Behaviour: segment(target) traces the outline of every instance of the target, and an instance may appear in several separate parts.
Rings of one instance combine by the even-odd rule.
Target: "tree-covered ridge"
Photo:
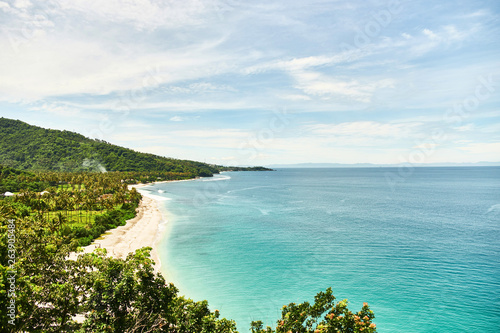
[[[6,166],[24,170],[82,171],[157,171],[190,174],[194,176],[208,177],[220,171],[217,166],[199,162],[162,157],[151,154],[137,152],[133,150],[117,146],[104,141],[86,138],[82,135],[68,131],[51,130],[30,125],[21,121],[4,118],[0,118],[0,163]]]

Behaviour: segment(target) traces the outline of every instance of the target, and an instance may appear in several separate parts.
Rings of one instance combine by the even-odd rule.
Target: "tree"
[[[292,303],[282,308],[282,317],[278,321],[275,330],[268,326],[265,330],[261,321],[251,322],[251,333],[338,333],[372,333],[376,332],[376,326],[372,321],[375,317],[372,311],[366,302],[358,313],[354,314],[347,308],[348,303],[346,299],[335,304],[335,298],[332,293],[332,289],[328,288],[325,292],[318,293],[315,297],[315,303],[312,305],[307,302],[299,304]]]
[[[177,290],[172,284],[166,284],[162,276],[154,273],[152,261],[149,257],[150,248],[144,248],[128,255],[126,260],[115,259],[106,256],[106,249],[98,249],[92,254],[88,254],[80,257],[77,262],[79,273],[85,276],[84,285],[87,292],[82,309],[86,314],[86,318],[81,329],[86,332],[125,332],[132,329],[141,327],[146,328],[156,327],[159,329],[167,323],[173,321],[169,317],[172,312],[173,300],[176,296]]]
[[[46,182],[54,186],[71,182],[72,189],[59,191],[55,188],[49,189],[49,194],[41,195],[34,191],[22,190],[16,197],[0,199],[0,305],[10,302],[6,289],[10,269],[18,273],[15,285],[16,296],[15,301],[16,313],[15,326],[8,324],[5,316],[0,318],[0,332],[103,332],[228,333],[237,333],[234,321],[221,318],[217,310],[211,311],[206,301],[196,302],[177,295],[178,291],[173,285],[167,284],[162,276],[154,272],[149,248],[144,248],[132,253],[124,260],[107,257],[104,249],[80,256],[77,261],[67,260],[69,253],[76,250],[79,245],[87,245],[106,230],[122,223],[133,216],[141,195],[136,189],[127,190],[127,181],[138,179],[155,180],[159,177],[171,178],[192,177],[196,173],[166,173],[159,171],[97,174],[53,173],[30,174],[1,169],[3,175],[21,175],[29,182]],[[367,304],[355,314],[347,309],[347,300],[336,303],[330,288],[316,296],[314,303],[290,304],[284,307],[276,328],[263,328],[262,322],[253,322],[251,331],[255,333],[375,332],[374,316]],[[9,263],[7,255],[11,245],[8,243],[9,221],[15,221],[15,264]],[[80,210],[86,210],[89,220],[76,222],[66,214],[75,210],[81,216]],[[108,210],[92,217],[92,209],[101,210],[107,205]],[[86,318],[82,324],[74,320],[75,314]],[[45,218],[44,212],[56,212],[52,219]]]
[[[34,216],[16,217],[15,221],[16,257],[14,267],[16,274],[16,295],[15,299],[16,311],[15,325],[6,325],[3,321],[2,332],[50,332],[60,330],[69,330],[71,326],[71,318],[78,312],[79,300],[82,290],[79,276],[72,273],[72,262],[65,259],[69,252],[76,249],[76,244],[70,239],[59,237],[55,232],[47,233],[48,223],[45,219]],[[8,221],[3,215],[0,219],[2,226]],[[1,248],[6,247],[2,241]],[[1,265],[6,266],[2,259]]]

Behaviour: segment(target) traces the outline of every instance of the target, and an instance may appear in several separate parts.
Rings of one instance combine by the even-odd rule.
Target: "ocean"
[[[376,317],[375,322],[380,332],[500,332],[500,167],[281,169],[273,172],[232,172],[192,181],[158,184],[144,189],[169,199],[161,202],[168,220],[164,237],[158,245],[164,275],[180,289],[180,293],[195,300],[208,300],[210,307],[221,311],[221,316],[236,320],[240,332],[248,332],[251,320],[260,320],[269,325],[275,324],[283,305],[292,302],[312,301],[317,293],[331,286],[337,300],[348,299],[351,311],[358,311],[364,302],[368,302]]]

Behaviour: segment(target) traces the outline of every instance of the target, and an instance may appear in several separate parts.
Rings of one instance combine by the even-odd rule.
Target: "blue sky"
[[[137,150],[172,157],[229,165],[266,165],[276,163],[324,162],[341,163],[424,163],[500,161],[500,1],[277,1],[189,0],[180,1],[126,0],[0,0],[0,116],[18,119],[43,127],[69,130]]]

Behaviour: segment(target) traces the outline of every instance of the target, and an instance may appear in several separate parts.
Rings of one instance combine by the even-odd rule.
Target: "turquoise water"
[[[351,308],[357,311],[366,300],[374,311],[379,332],[500,332],[500,167],[482,167],[478,168],[419,168],[404,170],[379,168],[363,169],[282,169],[275,172],[233,172],[195,181],[154,185],[148,189],[171,200],[165,201],[169,229],[160,245],[162,264],[168,279],[176,284],[182,293],[195,300],[207,299],[212,309],[219,309],[224,317],[236,319],[240,332],[248,332],[250,320],[261,320],[271,325],[277,320],[282,305],[292,302],[312,301],[314,294],[331,286],[337,299],[349,299]]]

